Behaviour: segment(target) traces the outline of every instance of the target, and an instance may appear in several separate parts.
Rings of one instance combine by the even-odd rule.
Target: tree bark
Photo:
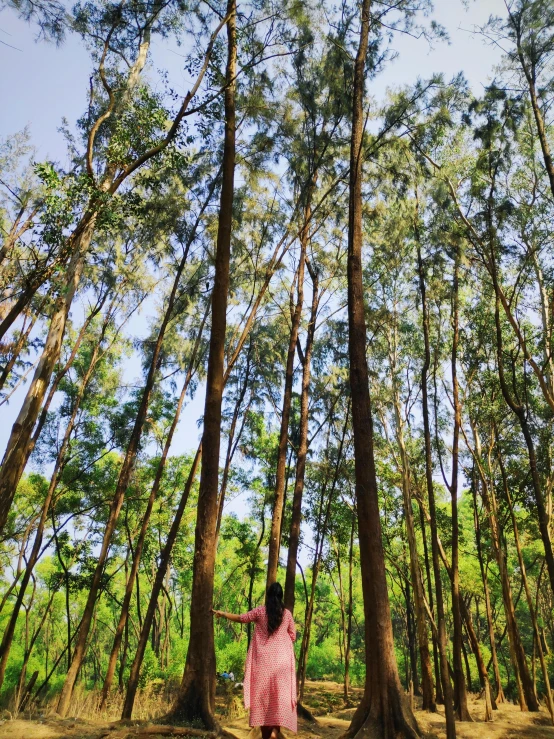
[[[452,387],[452,398],[454,413],[454,427],[453,432],[450,493],[451,499],[452,540],[451,547],[452,553],[451,568],[452,572],[451,583],[451,589],[453,620],[453,658],[454,680],[454,703],[458,721],[472,721],[467,704],[467,695],[462,660],[462,625],[459,580],[459,540],[458,495],[459,444],[461,420],[461,409],[457,373],[457,353],[459,338],[459,274],[460,248],[457,244],[454,262],[454,268],[452,290],[452,309],[451,313],[452,333],[451,365]]]
[[[190,638],[185,668],[179,695],[172,710],[172,716],[187,719],[200,719],[208,729],[215,729],[218,725],[214,715],[215,703],[215,654],[212,610],[215,560],[216,556],[215,539],[219,485],[219,464],[222,398],[224,383],[224,360],[227,304],[229,285],[230,255],[234,192],[235,152],[235,99],[237,52],[236,33],[236,0],[228,0],[227,9],[228,52],[226,70],[225,107],[225,132],[221,196],[215,262],[215,273],[212,297],[212,319],[206,388],[206,397],[202,443],[203,455],[196,523],[190,618]]]
[[[352,123],[350,149],[349,214],[348,233],[348,332],[353,429],[354,435],[356,497],[358,514],[361,569],[365,619],[366,673],[364,695],[346,735],[352,737],[358,734],[368,738],[418,738],[419,732],[413,713],[403,698],[395,655],[384,556],[374,455],[372,419],[366,351],[367,336],[366,331],[362,266],[362,189],[365,69],[368,46],[370,19],[370,0],[363,0],[361,7],[361,24],[358,49],[354,65],[352,96]]]

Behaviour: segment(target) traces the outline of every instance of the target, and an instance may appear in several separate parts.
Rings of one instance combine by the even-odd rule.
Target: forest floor
[[[122,722],[110,720],[101,716],[78,716],[61,720],[52,714],[37,717],[10,719],[5,711],[4,719],[0,721],[0,739],[139,739],[144,736],[153,739],[182,735],[177,727],[173,735],[169,726],[160,727],[155,718],[151,721]],[[460,739],[554,739],[554,727],[550,726],[549,716],[544,708],[539,714],[522,713],[517,706],[509,703],[503,705],[495,713],[493,723],[483,723],[484,703],[475,696],[470,698],[470,713],[474,719],[473,723],[457,723],[457,734]],[[338,739],[348,727],[355,708],[345,706],[342,694],[342,686],[334,682],[319,681],[306,683],[305,704],[318,719],[315,723],[300,719],[297,739]],[[227,731],[238,739],[257,739],[258,733],[249,729],[246,715],[240,715],[238,696],[230,697],[223,694],[218,694],[218,707],[221,722]],[[430,714],[417,709],[416,699],[416,716],[424,739],[445,739],[445,721],[441,710],[436,714]],[[354,689],[352,693],[352,702],[357,703],[362,691]],[[211,736],[196,729],[194,737]],[[284,739],[289,739],[289,733],[285,732]]]

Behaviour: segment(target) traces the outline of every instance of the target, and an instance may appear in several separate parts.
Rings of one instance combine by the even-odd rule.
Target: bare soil
[[[196,729],[188,730],[181,727],[160,726],[158,721],[116,722],[100,716],[61,719],[53,715],[11,719],[6,712],[0,723],[0,739],[139,739],[145,737],[160,739],[165,736],[183,736],[183,731],[188,731],[189,736],[208,739],[214,736]],[[483,723],[484,703],[475,696],[470,699],[470,712],[474,720],[472,723],[457,723],[457,734],[460,739],[554,739],[554,730],[547,712],[544,708],[538,713],[522,713],[517,706],[507,703],[500,706],[492,723]],[[304,704],[317,718],[316,724],[301,718],[299,725],[298,739],[338,739],[347,728],[361,694],[360,690],[352,689],[351,694],[351,705],[345,705],[341,685],[332,682],[318,681],[307,683]],[[220,691],[218,695],[218,708],[221,722],[226,731],[238,739],[258,739],[259,732],[250,729],[246,716],[240,708],[240,700],[229,692]],[[441,707],[437,714],[430,714],[417,709],[416,699],[416,716],[424,739],[446,739],[444,716]],[[290,739],[285,731],[283,739]]]

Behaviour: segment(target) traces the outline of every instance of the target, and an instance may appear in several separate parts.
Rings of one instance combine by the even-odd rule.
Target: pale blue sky
[[[57,130],[64,116],[72,125],[85,109],[91,65],[87,52],[80,40],[71,36],[59,47],[35,40],[35,30],[17,18],[11,9],[4,9],[0,14],[0,49],[0,99],[3,105],[0,120],[0,135],[5,136],[29,125],[40,156],[65,161],[65,147],[62,137]],[[498,58],[498,51],[470,31],[473,27],[484,23],[491,14],[503,14],[504,0],[476,0],[466,10],[460,0],[436,0],[434,16],[448,31],[452,43],[436,43],[432,50],[424,40],[398,35],[394,43],[399,56],[372,85],[371,94],[381,97],[387,87],[412,83],[419,77],[427,77],[436,72],[442,72],[447,79],[460,71],[464,72],[477,94],[490,78],[492,69]],[[172,86],[185,92],[188,87],[188,78],[182,67],[182,52],[174,42],[157,41],[153,46],[154,67],[168,69]]]
[[[72,126],[85,109],[91,67],[88,55],[81,41],[71,36],[59,47],[35,40],[35,30],[19,20],[12,11],[6,8],[0,14],[0,96],[2,102],[0,118],[0,138],[29,126],[39,159],[49,158],[65,164],[66,157],[64,140],[58,129],[64,116]],[[431,50],[426,41],[398,34],[393,45],[399,56],[371,86],[370,94],[377,99],[383,98],[387,88],[414,83],[418,77],[425,78],[441,71],[447,80],[462,70],[477,95],[492,77],[494,65],[499,61],[499,50],[486,44],[480,36],[471,32],[474,26],[484,24],[491,14],[504,14],[504,0],[481,0],[470,2],[467,11],[460,0],[436,0],[434,18],[446,28],[451,42],[437,42]],[[184,93],[189,87],[187,75],[183,69],[182,51],[172,42],[158,42],[153,47],[153,69],[166,68],[169,72],[171,87]],[[179,453],[196,446],[199,433],[196,421],[203,411],[203,393],[199,391],[195,400],[185,410],[172,452]],[[22,392],[17,392],[8,408],[3,407],[0,428],[0,453],[3,453],[9,430],[22,400]],[[145,333],[147,317],[144,313],[133,321],[133,334]],[[229,507],[243,513],[245,504],[238,501]]]

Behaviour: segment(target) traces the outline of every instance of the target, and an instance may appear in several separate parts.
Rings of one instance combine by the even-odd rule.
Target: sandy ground
[[[151,739],[168,735],[169,727],[165,727],[163,735],[157,732],[155,722],[120,723],[97,719],[74,718],[62,719],[50,716],[31,719],[0,720],[0,739],[137,739],[147,736]],[[544,709],[538,714],[522,713],[516,705],[505,704],[496,711],[492,723],[483,723],[484,703],[473,697],[470,704],[470,710],[474,723],[457,723],[457,736],[461,739],[554,739],[554,730]],[[341,686],[331,682],[315,682],[307,684],[305,704],[317,717],[317,722],[299,721],[298,739],[338,739],[347,728],[354,709],[344,705]],[[416,716],[424,739],[446,739],[445,724],[442,712],[432,715],[416,709]],[[238,716],[233,719],[222,715],[221,720],[223,726],[238,739],[256,739],[256,733],[250,730],[245,716]],[[353,703],[359,698],[359,691],[353,691]],[[224,709],[224,702],[220,699],[219,708]],[[203,732],[195,731],[196,736],[201,736]],[[285,735],[284,739],[293,739]]]

